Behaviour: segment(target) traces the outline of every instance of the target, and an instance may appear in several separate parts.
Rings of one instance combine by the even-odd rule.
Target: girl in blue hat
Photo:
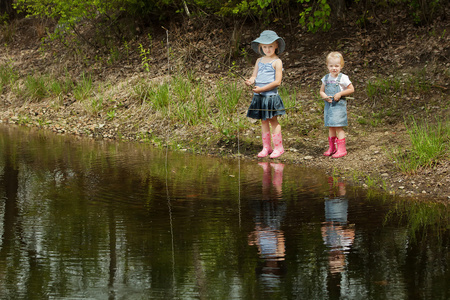
[[[244,82],[249,86],[255,84],[253,91],[254,95],[252,101],[248,110],[247,117],[261,120],[263,150],[257,154],[258,157],[265,157],[270,154],[270,158],[276,158],[285,152],[282,144],[281,127],[278,121],[277,116],[286,114],[285,108],[282,100],[278,93],[278,87],[281,83],[282,79],[282,72],[283,68],[281,59],[277,56],[285,50],[285,42],[273,31],[267,30],[262,32],[258,38],[251,42],[251,47],[257,53],[263,55],[256,62],[252,76]],[[275,147],[272,148],[271,138]],[[270,127],[272,128],[272,135],[270,134]]]

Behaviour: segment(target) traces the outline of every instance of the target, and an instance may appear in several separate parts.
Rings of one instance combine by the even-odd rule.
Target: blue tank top
[[[262,87],[274,81],[275,81],[275,74],[276,72],[273,66],[273,62],[274,62],[279,59],[276,59],[272,61],[267,63],[262,63],[260,60],[258,63],[258,71],[257,76],[255,80],[255,86]],[[276,87],[275,89],[268,91],[260,93],[260,95],[265,96],[276,95],[278,94],[278,90]]]

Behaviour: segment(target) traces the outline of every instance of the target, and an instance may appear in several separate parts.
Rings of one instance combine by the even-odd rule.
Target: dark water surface
[[[290,165],[250,162],[212,158],[162,151],[143,145],[116,143],[61,136],[23,128],[0,127],[0,299],[366,299],[450,299],[449,217],[447,207],[441,204],[423,204],[394,200],[387,196],[365,193],[313,170]]]

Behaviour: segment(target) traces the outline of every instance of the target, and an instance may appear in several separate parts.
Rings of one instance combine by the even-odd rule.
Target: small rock
[[[397,187],[400,189],[404,189],[406,187],[402,186]]]
[[[389,174],[388,173],[385,173],[381,174],[381,177],[389,177]]]
[[[311,156],[306,156],[302,159],[306,160],[310,160],[314,158]]]

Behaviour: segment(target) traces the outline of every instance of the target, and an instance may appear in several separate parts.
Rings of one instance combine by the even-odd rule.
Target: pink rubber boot
[[[343,139],[336,139],[337,152],[331,157],[336,158],[342,157],[346,155],[347,155],[346,146],[346,142],[345,138]]]
[[[277,134],[273,134],[272,137],[272,138],[274,145],[274,150],[270,156],[270,158],[276,158],[280,156],[284,153],[284,149],[282,143],[282,138],[281,133]]]
[[[258,153],[257,157],[261,157],[259,158],[265,157],[271,153],[273,152],[271,145],[271,143],[270,132],[264,132],[266,133],[262,133],[262,137],[263,149],[262,151]]]
[[[337,138],[335,137],[328,137],[329,145],[329,149],[325,152],[322,154],[325,156],[330,156],[335,153],[337,149],[336,150],[336,145],[335,143]]]

